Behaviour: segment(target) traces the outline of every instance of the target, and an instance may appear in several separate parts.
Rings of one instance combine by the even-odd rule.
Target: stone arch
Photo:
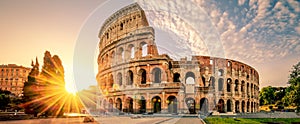
[[[247,104],[247,112],[250,112],[250,101],[248,99]]]
[[[223,69],[219,69],[218,72],[218,76],[224,76],[224,70]]]
[[[141,52],[141,56],[144,57],[148,55],[148,44],[145,42],[141,42],[140,44]]]
[[[180,82],[180,74],[176,72],[176,73],[173,74],[173,82]]]
[[[160,68],[157,67],[152,70],[153,79],[153,83],[161,83],[161,74],[162,76],[161,72],[162,73]]]
[[[242,113],[245,113],[245,101],[243,99],[242,104]]]
[[[122,73],[120,71],[117,75],[117,82],[119,86],[122,86]]]
[[[218,112],[223,113],[225,113],[225,104],[223,99],[219,99],[217,107]]]
[[[218,83],[218,91],[222,91],[224,87],[223,85],[224,83],[224,79],[223,78],[219,78]]]
[[[123,47],[119,47],[121,48],[118,48],[117,57],[119,60],[120,58],[122,62],[123,60],[124,62],[125,54]],[[117,61],[119,61],[118,59]]]
[[[122,109],[122,102],[121,98],[117,98],[116,102],[116,106],[117,110],[119,110],[121,113]]]
[[[192,72],[187,72],[185,78],[185,83],[188,84],[195,84],[195,74]]]
[[[128,70],[127,73],[127,85],[133,85],[133,72],[130,70]]]
[[[146,84],[147,80],[147,73],[145,69],[140,69],[139,72],[140,80],[140,84]]]
[[[185,101],[187,106],[190,113],[191,114],[196,114],[195,103],[195,102],[194,98],[188,97],[190,98],[186,98]]]
[[[168,113],[177,113],[177,106],[178,102],[177,104],[177,98],[174,96],[172,95],[167,98],[168,109]]]
[[[125,112],[129,113],[133,113],[133,99],[131,97],[127,97],[126,102],[126,107]]]
[[[246,91],[247,95],[249,95],[249,82],[247,82],[247,86]]]
[[[113,112],[113,102],[112,98],[109,99],[108,110],[109,112]]]
[[[127,48],[127,58],[134,58],[135,57],[135,53],[134,46],[133,44],[129,44]]]
[[[243,80],[241,83],[241,92],[245,93],[245,82]]]
[[[112,65],[113,61],[115,61],[115,54],[114,50],[113,50],[110,55],[111,63]]]
[[[227,80],[227,92],[231,92],[231,88],[232,80],[233,79],[229,78]]]
[[[141,96],[139,102],[139,112],[141,113],[145,113],[146,111],[146,102],[147,104],[145,97],[143,96]]]
[[[239,80],[237,79],[236,78],[234,86],[235,88],[235,92],[238,92],[238,88]]]
[[[240,113],[239,102],[237,99],[235,102],[235,113]]]
[[[232,62],[230,61],[227,62],[227,67],[231,67],[232,66]]]
[[[232,112],[232,103],[230,99],[228,99],[226,104],[227,106],[227,112]]]
[[[112,74],[109,74],[109,78],[107,84],[108,88],[112,88],[113,86],[114,81],[113,76]]]
[[[203,113],[208,113],[209,107],[208,109],[209,105],[208,100],[207,98],[201,98],[200,101],[200,111]]]
[[[158,96],[154,96],[156,97],[153,97],[151,101],[153,106],[152,105],[153,109],[153,113],[157,113],[161,111],[161,98]]]

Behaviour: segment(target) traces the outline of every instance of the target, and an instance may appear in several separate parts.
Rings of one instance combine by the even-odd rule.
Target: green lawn
[[[300,123],[300,118],[273,118],[275,119],[269,118],[235,118],[237,119],[231,118],[220,118],[214,117],[210,117],[205,119],[204,120],[210,124],[242,124],[240,123],[245,124],[259,124],[269,122],[279,122],[285,124],[291,124],[292,122],[296,122]]]

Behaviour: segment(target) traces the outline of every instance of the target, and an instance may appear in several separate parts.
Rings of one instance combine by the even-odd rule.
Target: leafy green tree
[[[9,108],[9,104],[11,101],[10,97],[11,93],[10,91],[2,90],[0,88],[0,110],[5,110],[8,106]]]
[[[266,105],[273,104],[277,101],[275,101],[275,96],[274,94],[276,90],[276,88],[269,86],[267,87],[262,88],[260,94],[259,93],[260,99],[260,104],[262,105]]]
[[[292,70],[290,74],[289,81],[290,86],[288,88],[287,86],[286,94],[284,98],[284,102],[288,105],[297,106],[297,109],[299,113],[300,107],[300,62],[297,63],[297,64],[292,67]]]

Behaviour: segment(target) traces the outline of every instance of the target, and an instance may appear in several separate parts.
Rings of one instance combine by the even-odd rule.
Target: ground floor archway
[[[209,107],[208,100],[207,98],[202,98],[200,101],[200,111],[203,113],[208,113],[209,108],[207,107]]]
[[[168,109],[168,113],[177,113],[177,98],[174,96],[169,96],[167,99]]]
[[[240,101],[236,101],[235,104],[235,113],[240,113],[239,102]]]
[[[195,104],[195,100],[193,98],[189,97],[188,99],[187,97],[185,101],[188,108],[190,114],[196,114]]]
[[[223,113],[225,113],[225,106],[223,98],[222,100],[221,98],[218,102],[217,108],[218,112]]]
[[[153,113],[157,113],[161,111],[161,98],[158,96],[154,96],[156,97],[153,97],[151,101],[152,101],[152,103]]]
[[[130,97],[129,96],[126,100],[126,109],[123,111],[129,113],[133,113],[133,99]]]
[[[142,95],[139,101],[139,113],[145,113],[146,111],[146,100]]]
[[[122,111],[122,100],[119,98],[117,98],[116,103],[116,108],[117,110]]]
[[[227,112],[232,112],[232,103],[230,99],[228,99],[226,104],[227,106]]]

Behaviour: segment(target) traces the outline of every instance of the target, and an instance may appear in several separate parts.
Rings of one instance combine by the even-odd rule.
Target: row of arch
[[[138,113],[143,113],[148,112],[159,113],[165,108],[162,108],[162,104],[166,104],[167,106],[166,108],[168,113],[178,113],[179,108],[178,104],[179,104],[178,100],[176,96],[171,95],[167,97],[166,101],[161,101],[163,100],[159,96],[155,96],[148,100],[150,100],[151,101],[147,101],[144,96],[140,96],[140,98],[134,99],[130,97],[127,97],[123,102],[122,99],[118,97],[115,101],[111,98],[107,101],[105,98],[102,102],[100,102],[101,107],[109,112],[117,112]],[[214,110],[221,113],[231,112],[240,113],[253,112],[257,112],[258,110],[259,104],[255,102],[253,102],[242,100],[236,100],[236,101],[229,99],[225,101],[224,99],[220,99],[219,98],[218,103],[213,102],[209,102],[207,98],[201,98],[198,104],[200,105],[196,105],[196,102],[194,98],[188,97],[189,98],[185,98],[184,103],[187,108],[189,113],[191,114],[195,114],[199,112],[203,113],[207,113],[213,110]],[[149,108],[146,104],[150,104]],[[196,109],[196,106],[200,106],[198,107]],[[212,106],[215,108],[210,108]],[[209,105],[212,104],[214,105]]]
[[[140,56],[142,57],[147,56],[148,52],[148,44],[145,42],[141,42],[137,48],[132,44],[127,45],[127,47],[126,48],[122,47],[123,46],[117,48],[116,51],[114,50],[111,51],[106,53],[106,54],[101,57],[101,65],[107,67],[105,66],[109,66],[114,63],[118,61],[121,62],[125,61],[127,59],[132,59],[136,57],[136,56]]]
[[[258,95],[259,87],[255,85],[252,83],[246,83],[243,79],[240,84],[238,79],[237,79],[233,82],[231,78],[227,78],[227,81],[225,85],[226,87],[227,92],[234,92],[232,91],[246,93],[250,95]],[[147,73],[146,69],[141,68],[138,72],[137,75],[134,74],[132,70],[128,70],[126,73],[125,78],[126,85],[133,85],[134,81],[134,76],[139,76],[138,77],[138,83],[141,84],[146,84],[147,82]],[[114,83],[120,85],[118,86],[122,86],[124,81],[123,76],[121,72],[118,72],[116,76],[116,81],[114,81],[114,78],[112,74],[109,74],[109,77],[105,76],[103,81],[102,82],[103,88],[112,88]],[[160,68],[159,67],[155,67],[151,72],[152,75],[151,80],[154,83],[161,83],[162,79],[162,72]],[[192,72],[187,72],[185,76],[185,83],[188,84],[195,84],[195,74]],[[223,91],[225,87],[224,86],[224,79],[219,77],[218,82],[218,91]],[[181,82],[180,78],[180,74],[176,72],[176,73],[173,74],[173,82],[176,83]],[[208,86],[215,88],[215,79],[212,75],[209,80],[209,82]],[[202,81],[204,86],[207,86],[205,77],[202,76]]]

